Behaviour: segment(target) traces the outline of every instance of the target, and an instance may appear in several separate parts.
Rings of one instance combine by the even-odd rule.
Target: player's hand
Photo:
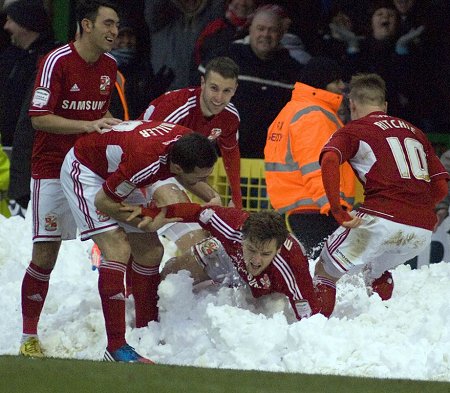
[[[120,211],[125,212],[130,212],[130,214],[126,219],[127,222],[131,221],[136,218],[142,215],[142,207],[138,205],[130,205],[123,203],[122,202],[122,206],[119,209]]]
[[[449,210],[446,208],[441,208],[436,210],[437,222],[434,227],[432,232],[436,232],[437,229],[442,223],[449,215]]]
[[[338,209],[340,210],[332,211],[332,213],[337,222],[341,225],[348,228],[355,228],[359,226],[362,222],[362,218],[353,215],[341,208]]]
[[[87,133],[97,132],[100,133],[104,133],[110,131],[113,126],[118,124],[122,122],[122,119],[112,118],[107,117],[105,118],[98,119],[96,120],[88,123],[85,129]]]
[[[143,230],[146,232],[155,232],[159,229],[168,224],[181,221],[182,219],[177,217],[173,218],[166,218],[167,207],[162,207],[160,212],[153,218],[146,216],[142,217],[141,221],[137,226],[138,228]]]
[[[222,201],[220,195],[216,195],[203,205],[206,206],[222,206]]]

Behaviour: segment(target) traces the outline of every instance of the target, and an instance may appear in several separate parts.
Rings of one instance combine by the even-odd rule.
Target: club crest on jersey
[[[260,282],[263,288],[265,289],[269,289],[271,285],[271,282],[269,276],[267,274],[263,274],[265,275],[261,278],[260,277]]]
[[[97,217],[99,222],[105,222],[110,219],[109,215],[106,214],[98,210],[96,210]]]
[[[56,231],[58,226],[57,215],[52,213],[50,213],[45,216],[45,226],[44,226],[46,231],[51,232]]]
[[[213,128],[211,131],[209,137],[208,135],[208,139],[212,141],[216,139],[221,135],[222,131],[220,128]]]
[[[103,94],[109,94],[110,90],[111,82],[110,77],[107,75],[102,75],[100,78],[100,93]]]
[[[200,244],[200,247],[202,255],[206,255],[206,256],[210,255],[218,250],[219,246],[217,240],[216,240],[212,238],[208,238]]]

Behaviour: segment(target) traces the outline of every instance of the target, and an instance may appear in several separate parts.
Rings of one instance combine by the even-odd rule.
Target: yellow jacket
[[[300,83],[296,83],[292,94],[292,98],[281,111],[269,128],[265,148],[265,169],[267,189],[271,204],[280,214],[306,211],[311,212],[316,211],[322,214],[328,214],[330,207],[322,182],[319,157],[322,148],[333,133],[344,125],[336,114],[343,98],[341,95],[319,89]],[[345,163],[340,167],[341,173],[340,185],[341,195],[341,205],[351,209],[354,202],[356,178],[349,164]]]

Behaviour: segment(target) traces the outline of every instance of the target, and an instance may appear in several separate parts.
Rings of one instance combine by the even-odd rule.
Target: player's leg
[[[371,260],[365,267],[363,271],[363,275],[369,297],[372,293],[377,293],[383,301],[388,300],[392,297],[394,286],[394,280],[390,270],[419,254],[431,240],[431,231],[425,229],[402,224],[381,218],[377,218],[377,229],[380,233],[381,243],[378,255]]]
[[[47,295],[51,273],[55,265],[62,240],[75,238],[76,228],[74,221],[66,200],[61,191],[61,185],[59,179],[31,180],[31,186],[33,241],[32,259],[27,268],[22,282],[21,295],[23,330],[20,352],[25,356],[42,357],[43,353],[38,338],[38,325],[40,317]]]
[[[131,271],[131,280],[133,284],[133,296],[135,301],[136,321],[136,326],[138,328],[147,326],[149,322],[158,320],[158,312],[157,303],[158,299],[157,292],[161,278],[159,270],[164,251],[163,246],[156,233],[150,233],[128,232],[128,237],[131,247],[132,254]]]

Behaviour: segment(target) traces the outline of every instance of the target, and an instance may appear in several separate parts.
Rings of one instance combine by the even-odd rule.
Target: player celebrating
[[[78,140],[66,157],[61,170],[61,180],[64,193],[68,201],[83,240],[91,238],[98,246],[103,256],[103,260],[99,268],[99,287],[108,341],[104,360],[128,362],[149,362],[126,343],[124,276],[127,264],[131,264],[131,270],[136,319],[136,327],[143,327],[158,318],[157,299],[157,290],[160,280],[159,267],[163,254],[163,248],[158,236],[152,229],[153,224],[174,222],[161,216],[147,227],[135,228],[140,221],[125,223],[128,214],[119,210],[123,201],[132,204],[146,203],[152,196],[152,185],[156,182],[174,176],[186,188],[207,202],[216,194],[206,182],[217,159],[215,148],[207,138],[183,126],[156,121],[122,122],[104,134],[92,134]]]
[[[81,35],[78,39],[51,52],[41,62],[36,79],[29,114],[36,132],[33,146],[32,159],[31,201],[33,222],[33,240],[32,259],[25,273],[22,284],[22,308],[23,332],[20,353],[25,356],[40,357],[44,356],[37,334],[38,321],[48,292],[50,276],[56,262],[62,240],[72,239],[76,237],[76,226],[66,200],[61,190],[60,177],[60,168],[66,154],[81,134],[99,132],[119,123],[119,119],[112,118],[108,110],[111,93],[115,82],[117,67],[115,60],[108,54],[117,35],[119,19],[116,5],[107,1],[80,1],[76,8],[77,22],[81,28]]]
[[[185,269],[190,270],[197,282],[210,278],[215,281],[231,284],[236,281],[236,271],[242,281],[247,284],[255,298],[276,292],[287,296],[297,319],[306,318],[320,311],[320,303],[316,296],[309,270],[308,261],[298,240],[288,232],[282,216],[272,211],[249,213],[240,209],[215,206],[202,206],[191,203],[180,203],[167,206],[166,217],[182,218],[183,222],[197,222],[215,237],[204,240],[192,247],[192,254],[186,254],[174,264],[169,260],[163,274]],[[132,211],[128,220],[136,220],[138,216],[144,216],[140,225],[145,226],[160,212],[160,208],[123,207],[122,211]]]
[[[422,131],[406,121],[386,114],[385,84],[382,78],[375,74],[362,74],[352,77],[350,85],[350,106],[352,121],[334,133],[321,152],[321,165],[324,185],[333,215],[341,225],[327,240],[316,267],[315,278],[323,304],[322,313],[330,316],[334,308],[336,292],[335,282],[343,275],[363,272],[369,294],[376,292],[384,301],[391,297],[394,285],[390,270],[417,255],[430,243],[432,231],[436,222],[435,205],[447,195],[447,182],[449,175],[435,154],[429,141]],[[339,165],[348,161],[364,187],[365,201],[352,216],[340,206],[339,199]]]
[[[146,111],[141,115],[140,119],[150,119],[171,122],[193,129],[217,143],[221,153],[231,189],[232,203],[235,207],[242,207],[242,201],[240,185],[240,154],[238,140],[238,131],[240,120],[238,111],[230,101],[236,91],[239,68],[234,61],[226,57],[218,57],[211,60],[205,68],[205,74],[201,78],[201,86],[197,88],[188,88],[172,91],[162,95],[150,103]],[[189,249],[193,244],[206,236],[197,224],[179,223],[163,228],[159,233],[176,243],[181,252]],[[185,195],[181,186],[169,178],[166,182],[162,183],[156,188],[154,198],[158,206],[163,206],[184,201]],[[212,203],[221,204],[220,195]]]

